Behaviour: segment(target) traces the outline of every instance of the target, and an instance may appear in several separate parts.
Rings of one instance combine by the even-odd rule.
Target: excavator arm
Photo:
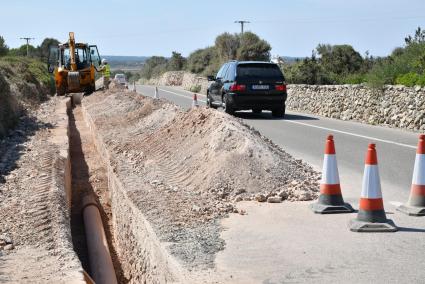
[[[71,71],[77,71],[77,66],[75,56],[75,41],[74,32],[69,32],[69,43],[70,57]]]

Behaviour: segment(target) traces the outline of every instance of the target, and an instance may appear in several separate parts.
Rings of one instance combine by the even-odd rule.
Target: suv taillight
[[[281,84],[283,85],[277,85],[275,86],[275,90],[280,91],[286,91],[287,89],[285,84]]]
[[[238,84],[234,83],[236,84],[231,85],[230,87],[230,91],[245,91],[246,89],[246,85]]]

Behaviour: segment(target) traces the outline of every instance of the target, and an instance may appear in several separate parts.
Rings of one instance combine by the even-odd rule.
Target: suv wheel
[[[275,117],[284,118],[286,110],[286,108],[284,105],[283,108],[276,109],[272,110],[272,116]]]
[[[207,106],[214,109],[217,109],[217,107],[212,104],[212,100],[208,92],[207,95]]]
[[[224,111],[229,114],[232,115],[234,114],[234,109],[232,105],[229,101],[227,95],[224,95],[223,100],[224,98]]]

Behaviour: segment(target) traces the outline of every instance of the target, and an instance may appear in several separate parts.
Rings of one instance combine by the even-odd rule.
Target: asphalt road
[[[328,134],[333,134],[336,144],[337,156],[342,188],[345,199],[356,204],[360,196],[365,155],[368,143],[377,143],[377,149],[383,196],[386,203],[393,202],[403,202],[407,200],[410,190],[418,134],[401,130],[358,123],[325,118],[307,114],[288,111],[285,119],[276,119],[271,117],[271,113],[267,112],[257,115],[250,112],[240,112],[236,115],[244,120],[247,124],[251,125],[263,134],[295,157],[302,159],[318,170],[321,170],[323,159],[324,143]],[[178,87],[170,87],[159,87],[159,97],[168,99],[185,108],[191,108],[193,94]],[[137,91],[148,96],[154,96],[154,86],[137,85]],[[198,95],[199,105],[205,105],[205,96]]]

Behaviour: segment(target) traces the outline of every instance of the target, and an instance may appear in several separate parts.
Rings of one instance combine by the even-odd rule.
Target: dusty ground
[[[253,130],[242,124],[240,120],[223,113],[204,108],[184,112],[178,107],[166,101],[148,98],[129,92],[113,90],[107,92],[97,93],[85,99],[82,103],[92,118],[110,154],[111,163],[120,178],[133,202],[147,217],[161,241],[170,243],[169,250],[190,269],[212,267],[216,252],[225,246],[219,235],[221,230],[218,219],[232,212],[239,213],[234,204],[237,200],[255,200],[265,201],[268,197],[274,196],[289,200],[311,200],[317,196],[318,182],[318,174],[305,164],[296,160]]]
[[[63,123],[65,118],[57,116],[55,112],[58,105],[63,98],[54,98],[41,106],[39,110],[21,118],[20,124],[13,134],[0,142],[0,282],[19,282],[48,283],[73,279],[77,283],[81,278],[81,266],[73,250],[72,246],[64,184],[64,176],[65,160],[60,153],[61,148],[56,144],[52,142],[53,133],[59,123]]]

